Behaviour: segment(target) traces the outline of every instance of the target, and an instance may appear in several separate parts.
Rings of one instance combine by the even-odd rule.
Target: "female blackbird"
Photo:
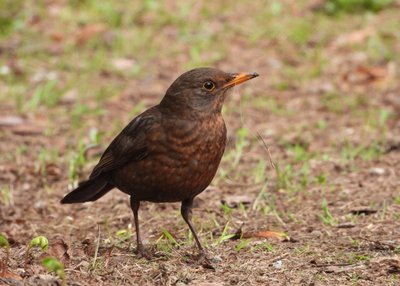
[[[197,68],[183,74],[172,83],[159,105],[152,107],[133,119],[111,143],[104,153],[87,180],[81,182],[77,188],[68,194],[61,200],[61,204],[80,203],[97,200],[115,187],[129,195],[135,223],[137,243],[137,251],[141,255],[146,257],[140,236],[138,218],[138,212],[141,201],[160,202],[176,202],[181,201],[181,214],[193,234],[200,252],[204,252],[191,221],[191,210],[194,197],[206,189],[214,177],[225,149],[226,137],[226,128],[221,112],[222,106],[228,90],[234,86],[258,76],[258,73],[226,73],[220,70],[212,68]]]

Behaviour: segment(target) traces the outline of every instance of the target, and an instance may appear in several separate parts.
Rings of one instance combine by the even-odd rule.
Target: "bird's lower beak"
[[[251,79],[260,76],[256,73],[236,73],[238,74],[233,74],[233,79],[227,83],[222,87],[223,89],[232,87],[240,84]]]

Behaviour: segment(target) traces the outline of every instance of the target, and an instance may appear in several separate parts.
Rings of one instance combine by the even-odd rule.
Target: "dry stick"
[[[95,268],[96,260],[97,262],[98,253],[100,242],[100,225],[98,225],[98,235],[96,248],[95,253],[94,259],[92,265],[93,270]]]
[[[259,132],[258,131],[254,133],[256,133],[258,138],[261,140],[266,150],[268,155],[271,168],[275,170],[276,172],[276,168],[274,163],[268,146],[263,138]],[[258,203],[258,202],[265,191],[268,185],[268,180],[263,186],[257,197],[254,201],[253,204],[252,209],[255,210]]]
[[[261,140],[264,146],[267,151],[267,153],[268,155],[271,168],[274,168],[272,169],[276,170],[276,167],[272,159],[272,158],[269,147],[268,146],[263,138],[259,132],[257,130],[256,134],[257,132],[257,137]]]

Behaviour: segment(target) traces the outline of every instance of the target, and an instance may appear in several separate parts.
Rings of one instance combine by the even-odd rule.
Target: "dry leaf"
[[[41,255],[41,259],[49,256],[57,258],[60,261],[65,265],[69,265],[68,264],[70,260],[70,257],[68,253],[68,245],[60,238],[56,238],[49,244],[48,249],[46,252]]]
[[[106,26],[105,25],[100,23],[95,23],[97,24],[93,24],[82,27],[76,34],[75,38],[78,45],[80,45],[84,44],[90,39],[105,31],[106,30]]]
[[[357,71],[359,80],[362,83],[379,83],[387,81],[389,78],[389,72],[387,68],[379,67],[373,67],[361,66],[361,65],[357,67]]]
[[[126,58],[114,58],[116,59],[112,59],[111,62],[115,69],[120,70],[120,71],[132,69],[133,65],[134,67],[135,62],[134,60]]]
[[[21,280],[22,278],[18,275],[12,272],[8,269],[7,265],[1,262],[0,263],[0,278],[8,279],[12,279]]]
[[[245,238],[277,238],[283,240],[290,240],[290,239],[287,234],[286,234],[282,232],[271,231],[265,230],[249,232],[243,232],[242,229],[242,225],[236,232],[234,237],[232,238],[234,239]]]
[[[11,130],[14,134],[21,135],[37,135],[42,134],[43,130],[41,127],[34,125],[27,124],[25,125],[20,125],[12,127]]]
[[[15,126],[23,124],[25,121],[22,117],[18,116],[6,116],[4,117],[0,117],[0,126],[7,126],[5,127],[11,126]]]
[[[250,233],[251,236],[248,237],[266,238],[285,238],[285,240],[288,236],[285,233],[272,231],[261,231],[254,233]],[[246,238],[246,233],[244,233],[243,237]]]
[[[370,262],[373,269],[385,270],[385,271],[389,273],[396,274],[400,273],[400,258],[396,256],[392,257],[388,256],[386,257],[379,257],[373,258]]]
[[[226,205],[230,207],[231,208],[235,208],[239,207],[240,204],[247,205],[248,205],[251,203],[252,199],[247,195],[229,195],[231,196],[226,196],[222,201],[221,199],[221,203]]]
[[[59,43],[63,42],[65,38],[63,33],[58,32],[54,32],[49,35],[49,36],[52,41],[52,42]]]
[[[366,27],[366,28],[359,30],[354,31],[348,34],[347,34],[340,36],[334,41],[333,46],[334,48],[348,45],[352,45],[356,44],[361,43],[371,36],[375,33],[375,29],[371,27]]]

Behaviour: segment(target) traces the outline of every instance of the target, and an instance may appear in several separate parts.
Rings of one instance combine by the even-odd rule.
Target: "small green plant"
[[[235,148],[235,155],[234,160],[232,164],[233,167],[237,166],[243,154],[243,151],[245,147],[249,144],[248,140],[249,130],[246,128],[242,128],[238,130],[236,134],[237,136]]]
[[[328,207],[328,204],[326,199],[324,198],[322,201],[322,215],[319,215],[320,218],[325,225],[334,226],[337,224],[337,220],[333,217]]]
[[[272,252],[274,251],[274,247],[270,244],[265,242],[260,245],[268,252]]]
[[[39,151],[39,153],[37,159],[35,163],[35,171],[39,173],[44,177],[46,177],[47,168],[47,164],[55,162],[59,157],[58,150],[52,149],[44,148]]]
[[[173,247],[179,247],[180,245],[175,239],[171,233],[164,229],[162,234],[158,239],[156,242],[156,245],[157,249],[158,249],[166,254],[168,254],[172,251]],[[168,240],[165,242],[160,242],[166,238]]]
[[[290,188],[292,184],[293,174],[293,170],[291,165],[286,165],[283,169],[280,165],[276,164],[277,185],[278,189],[282,189],[285,190],[290,189]]]
[[[310,249],[310,245],[308,244],[300,246],[296,248],[295,249],[296,253],[300,255],[306,254],[310,254],[311,253]]]
[[[394,114],[390,111],[386,109],[380,109],[379,111],[379,115],[378,119],[379,127],[385,127],[385,126],[387,122]]]
[[[27,103],[27,108],[30,110],[36,109],[39,105],[43,104],[48,107],[52,107],[56,105],[61,97],[61,93],[57,90],[57,81],[55,80],[51,80],[37,87],[32,97]]]
[[[115,234],[117,238],[121,241],[126,241],[130,239],[133,235],[131,231],[128,229],[120,229],[122,230],[118,230]]]
[[[306,147],[303,147],[305,146],[298,144],[294,144],[296,145],[292,145],[288,146],[289,151],[293,154],[294,160],[297,162],[303,162],[307,161],[312,158],[312,154],[307,151]]]
[[[310,171],[308,162],[305,162],[300,169],[295,170],[294,165],[287,165],[283,168],[277,164],[275,169],[276,171],[277,184],[277,188],[290,194],[293,194],[304,189],[304,188],[308,186],[309,182],[309,175]]]
[[[235,247],[235,250],[238,252],[243,249],[248,247],[252,240],[250,239],[243,239],[245,240],[241,240]]]
[[[0,37],[7,36],[13,32],[18,26],[19,19],[18,19],[17,15],[22,14],[23,14],[24,1],[20,0],[2,0],[4,1],[0,1]]]
[[[372,160],[379,157],[383,152],[383,149],[381,145],[377,142],[375,142],[370,145],[364,146],[365,145],[360,145],[356,146],[349,142],[347,142],[342,148],[341,152],[342,156],[342,159],[346,162],[352,163],[355,159],[360,158],[364,160]]]
[[[316,175],[314,179],[317,184],[321,185],[325,185],[327,181],[327,175],[324,173],[319,173],[321,174]]]
[[[260,159],[258,163],[252,171],[255,184],[256,183],[261,183],[264,179],[265,181],[265,175],[266,163],[265,159]]]
[[[392,4],[393,4],[394,0],[328,0],[325,1],[324,10],[327,14],[350,13],[357,13],[366,11],[377,12],[387,7]]]
[[[61,286],[66,286],[66,278],[64,269],[64,265],[57,259],[53,257],[47,257],[42,260],[42,264],[48,271],[53,272],[62,280]]]
[[[225,203],[222,203],[220,206],[220,207],[224,212],[225,215],[228,215],[232,213],[233,209]]]
[[[326,129],[328,124],[325,120],[321,119],[317,122],[317,125],[318,129],[323,130],[325,130]]]
[[[273,252],[275,251],[273,245],[270,244],[266,242],[262,242],[260,243],[259,243],[253,247],[252,246],[252,251],[256,251],[259,250],[269,252]]]
[[[0,248],[4,248],[6,252],[6,255],[5,264],[7,264],[9,258],[10,250],[10,246],[9,242],[6,237],[2,234],[0,234]]]
[[[361,261],[367,261],[371,260],[371,256],[365,255],[354,253],[352,253],[351,256],[350,260],[349,258],[349,263],[353,264],[353,263]]]
[[[46,252],[48,248],[49,242],[47,238],[43,236],[38,236],[34,238],[33,238],[28,245],[27,249],[25,253],[25,267],[28,261],[31,248],[40,248],[42,252]]]
[[[179,246],[179,244],[172,235],[171,233],[164,229],[163,232],[164,235],[168,240],[171,244],[172,245],[176,247],[177,246]]]
[[[312,35],[313,27],[311,23],[305,19],[299,18],[297,20],[293,20],[293,21],[289,23],[288,36],[289,40],[298,45],[302,45],[306,44]]]
[[[236,236],[236,234],[229,234],[228,231],[229,226],[229,222],[227,222],[220,236],[217,240],[216,244],[220,244],[227,240],[228,240]]]
[[[73,183],[77,181],[79,173],[82,168],[86,163],[86,159],[85,154],[86,150],[84,142],[81,139],[78,144],[78,146],[77,151],[72,151],[70,156],[69,171],[69,179],[71,183]]]
[[[28,252],[31,248],[35,247],[39,247],[43,252],[47,251],[49,242],[47,238],[43,236],[38,236],[34,238],[30,241],[28,248]]]
[[[5,186],[0,186],[0,194],[1,194],[0,198],[0,202],[7,206],[9,205],[13,205],[14,201],[12,192],[12,188],[11,186],[3,185]]]
[[[351,237],[349,237],[349,240],[353,247],[359,247],[360,243],[360,241],[356,239],[354,239]]]

